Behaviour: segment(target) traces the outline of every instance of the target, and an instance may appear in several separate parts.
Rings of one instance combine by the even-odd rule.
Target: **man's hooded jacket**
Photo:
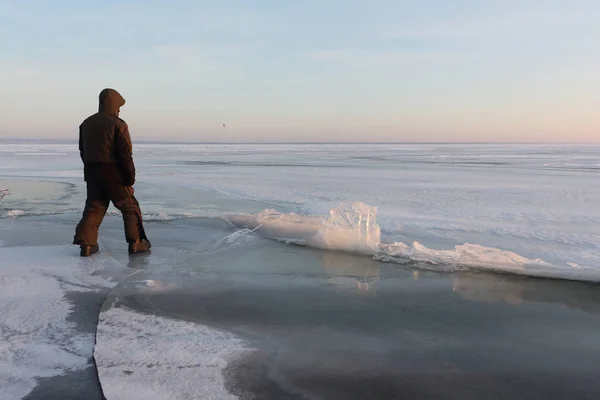
[[[125,100],[115,89],[103,89],[99,96],[99,112],[84,120],[79,129],[79,147],[81,158],[84,164],[84,177],[86,182],[95,183],[116,183],[131,187],[135,182],[135,168],[132,153],[132,143],[126,122],[119,118],[120,107],[125,104]]]

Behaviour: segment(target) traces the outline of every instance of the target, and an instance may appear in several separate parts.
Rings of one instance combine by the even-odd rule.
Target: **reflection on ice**
[[[372,295],[376,294],[376,284],[380,277],[380,264],[374,261],[344,253],[334,252],[323,252],[321,260],[324,270],[330,277],[328,280],[331,285],[336,288],[356,288],[357,294],[362,295]]]
[[[517,282],[499,276],[468,274],[457,274],[453,280],[453,291],[465,299],[474,301],[489,302],[501,302],[511,305],[519,305],[523,303],[523,296],[524,286]]]
[[[155,293],[166,292],[173,289],[177,287],[177,285],[173,283],[163,281],[154,279],[144,279],[139,281],[133,280],[126,283],[129,285],[133,285],[135,288],[135,292],[140,294],[151,293]]]
[[[586,284],[577,282],[543,281],[528,280],[516,276],[469,273],[457,273],[453,279],[453,292],[468,300],[482,302],[500,302],[510,305],[517,306],[527,302],[545,302],[562,304],[589,312],[600,313],[600,291],[597,284]]]
[[[151,254],[149,253],[140,253],[138,254],[129,254],[128,256],[128,260],[127,267],[134,269],[142,269],[148,266],[149,264]]]

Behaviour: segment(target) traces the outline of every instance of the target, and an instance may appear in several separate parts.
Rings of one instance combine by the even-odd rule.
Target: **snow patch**
[[[94,353],[99,376],[105,397],[109,400],[127,400],[142,399],[146,400],[193,399],[237,399],[225,389],[222,371],[230,360],[249,350],[243,341],[228,333],[204,326],[154,315],[141,314],[124,307],[115,307],[101,313],[97,333],[97,342]]]
[[[24,210],[16,209],[13,210],[9,210],[6,215],[7,215],[7,217],[16,219],[17,218],[26,214],[26,213]]]
[[[3,400],[22,399],[37,385],[36,378],[58,376],[70,371],[85,369],[90,365],[94,342],[94,334],[78,332],[75,322],[67,320],[74,310],[73,305],[65,296],[67,291],[88,292],[102,292],[113,286],[115,282],[100,276],[98,272],[114,260],[107,258],[80,259],[72,246],[50,247],[0,247],[0,335],[0,386]]]

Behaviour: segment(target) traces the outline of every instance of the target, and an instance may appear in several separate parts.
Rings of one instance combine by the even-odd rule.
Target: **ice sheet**
[[[528,259],[541,259],[570,273],[572,264],[600,269],[600,188],[598,184],[600,145],[371,144],[158,144],[138,143],[134,149],[139,172],[136,188],[146,221],[167,221],[179,218],[214,217],[226,214],[256,213],[271,208],[289,219],[301,214],[306,229],[312,229],[309,215],[320,219],[343,201],[361,202],[378,209],[378,224],[386,243],[417,243],[429,249],[454,251],[455,247],[467,244],[514,253]],[[76,143],[3,143],[0,175],[14,181],[37,179],[71,184],[77,194],[77,201],[69,200],[69,205],[51,208],[60,212],[82,211],[84,190]],[[0,212],[0,217],[21,217],[40,214],[43,210],[14,205]],[[14,192],[0,203],[1,208],[7,200],[15,197]],[[24,153],[54,154],[34,157]],[[330,242],[322,245],[336,247]],[[273,220],[270,229],[277,227]],[[340,248],[348,243],[343,239]],[[4,182],[0,187],[9,188]]]
[[[233,245],[258,233],[269,237],[310,246],[371,255],[379,260],[444,271],[480,270],[571,279],[596,280],[600,266],[600,225],[599,146],[451,145],[221,145],[135,144],[135,158],[139,173],[136,191],[146,220],[168,223],[176,219],[226,216],[241,229],[218,242]],[[81,261],[74,246],[12,248],[0,247],[0,385],[8,399],[20,398],[33,388],[37,378],[88,367],[93,335],[81,332],[69,317],[74,310],[65,295],[69,291],[101,292],[115,283],[93,274],[113,261],[103,255]],[[245,344],[233,336],[201,326],[133,312],[123,308],[113,308],[102,315],[103,343],[96,354],[102,359],[101,372],[108,398],[146,398],[150,387],[160,396],[204,395],[208,398],[226,396],[220,373],[228,357],[245,350]],[[0,187],[12,189],[0,202],[0,218],[20,217],[3,223],[23,223],[28,217],[48,213],[80,213],[85,195],[81,163],[76,142],[57,144],[1,144]],[[196,226],[171,240],[176,242],[199,242]],[[284,254],[271,266],[274,270],[287,261]],[[149,291],[161,288],[155,281],[147,280]],[[148,368],[152,360],[162,358],[165,362]],[[596,337],[582,329],[592,345]],[[296,260],[299,267],[306,265],[303,260]],[[557,300],[570,295],[560,292]],[[353,206],[359,212],[348,215]],[[240,285],[249,283],[244,275]],[[418,289],[404,300],[410,301]],[[77,217],[65,218],[74,223]],[[131,354],[122,351],[129,346]]]
[[[541,258],[556,265],[565,265],[570,262],[594,267],[600,265],[600,191],[596,183],[600,171],[596,166],[600,151],[599,145],[484,145],[468,144],[446,145],[436,144],[284,145],[172,145],[144,145],[138,156],[157,172],[142,178],[154,185],[208,186],[241,199],[290,204],[286,211],[306,215],[323,215],[343,201],[360,201],[378,208],[380,228],[391,241],[418,242],[428,247],[450,248],[466,243],[508,250],[532,259]],[[233,211],[245,212],[242,208]]]
[[[36,386],[36,378],[58,376],[70,371],[85,369],[89,366],[94,344],[94,333],[78,331],[76,321],[69,318],[74,310],[73,305],[65,295],[69,292],[102,292],[113,286],[116,282],[99,274],[101,270],[115,263],[110,257],[96,257],[92,259],[79,259],[75,246],[56,246],[52,247],[0,247],[0,386],[3,400],[21,399]]]
[[[600,391],[596,369],[600,355],[596,331],[600,328],[598,285],[495,274],[466,272],[447,274],[399,268],[350,253],[315,250],[299,246],[291,246],[254,236],[253,244],[199,253],[194,259],[176,266],[171,274],[154,268],[149,276],[115,289],[118,310],[124,311],[115,324],[105,328],[111,336],[111,379],[104,386],[115,387],[115,393],[146,396],[146,386],[159,396],[168,396],[162,390],[173,378],[185,392],[173,388],[174,398],[220,398],[202,391],[207,384],[202,374],[176,376],[174,367],[196,362],[188,354],[198,355],[200,364],[205,357],[201,342],[197,348],[181,353],[179,340],[203,340],[206,334],[204,327],[174,328],[179,322],[162,318],[170,316],[179,320],[210,324],[248,339],[257,349],[228,365],[224,371],[226,389],[243,399],[313,398],[359,400],[403,397],[409,387],[409,398],[520,398],[543,397],[549,392],[561,394],[557,397],[592,396]],[[145,368],[156,360],[164,360],[162,367]],[[194,397],[190,381],[198,384]],[[489,304],[499,296],[503,303]],[[149,314],[160,314],[159,322]],[[179,220],[172,225],[188,223]]]
[[[107,400],[125,400],[214,399],[233,400],[238,398],[229,394],[225,388],[222,372],[228,361],[244,353],[247,349],[246,343],[231,334],[200,325],[157,316],[138,313],[124,307],[113,307],[101,313],[98,327],[97,342],[94,354],[102,387]]]

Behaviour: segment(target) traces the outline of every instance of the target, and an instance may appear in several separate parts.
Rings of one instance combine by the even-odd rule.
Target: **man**
[[[99,98],[99,112],[87,118],[79,127],[79,145],[80,155],[84,165],[84,177],[87,187],[87,198],[82,218],[76,228],[73,244],[80,245],[80,256],[86,257],[98,252],[98,231],[110,202],[122,212],[126,240],[129,244],[129,254],[147,251],[152,247],[145,234],[139,204],[134,196],[135,170],[132,153],[132,143],[126,122],[119,118],[120,108],[125,104],[125,100],[116,90],[108,88],[101,91]]]

